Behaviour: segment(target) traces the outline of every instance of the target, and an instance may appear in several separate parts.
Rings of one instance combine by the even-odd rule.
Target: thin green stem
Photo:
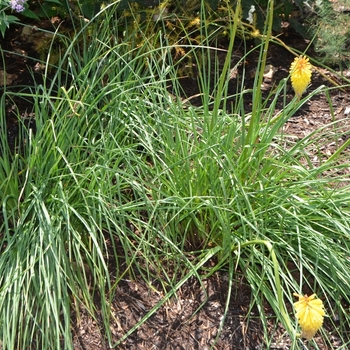
[[[231,6],[228,0],[227,1],[227,8],[229,9],[230,27],[230,39],[224,64],[219,80],[218,88],[217,89],[215,98],[210,129],[210,131],[213,131],[216,125],[218,116],[219,109],[222,102],[222,98],[226,98],[223,93],[224,87],[228,80],[228,72],[230,68],[232,58],[232,54],[236,36],[238,25],[242,22],[240,17],[241,13],[241,0],[237,0],[236,8],[235,12],[232,14]]]
[[[286,328],[289,334],[293,340],[295,333],[289,317],[287,313],[283,297],[282,289],[283,290],[280,279],[279,266],[278,261],[271,242],[264,240],[256,239],[258,240],[253,240],[241,243],[239,246],[235,245],[232,246],[232,251],[239,249],[241,250],[242,248],[253,245],[257,245],[257,244],[266,246],[270,253],[273,264],[275,284],[277,293],[277,298],[279,306],[279,310],[281,314]]]

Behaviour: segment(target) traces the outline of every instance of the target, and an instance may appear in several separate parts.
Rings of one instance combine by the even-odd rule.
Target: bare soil
[[[290,349],[290,339],[281,325],[276,323],[276,319],[267,303],[264,310],[250,309],[251,299],[251,292],[242,274],[238,272],[233,282],[233,289],[229,299],[228,311],[224,319],[226,303],[228,296],[228,273],[223,270],[204,280],[202,286],[197,279],[191,279],[180,288],[176,296],[170,299],[128,337],[117,346],[118,349],[173,350],[206,349],[235,350]],[[325,158],[329,156],[350,136],[350,99],[349,90],[336,88],[327,95],[321,94],[314,97],[295,114],[284,126],[284,133],[300,139],[331,122],[337,121],[340,128],[337,133],[337,139],[332,138],[332,131],[326,132],[321,151]],[[113,335],[112,343],[116,343],[164,297],[161,287],[151,288],[141,278],[132,280],[124,279],[118,285],[111,303],[113,314],[109,325]],[[41,73],[38,67],[39,54],[35,49],[32,42],[22,36],[20,27],[8,32],[1,44],[4,56],[0,66],[0,95],[4,87],[4,72],[6,71],[6,89],[16,91],[24,91],[33,86],[33,78],[40,82]],[[106,350],[110,348],[103,334],[103,325],[100,318],[94,319],[82,308],[79,320],[73,312],[72,317],[75,322],[72,330],[74,337],[74,347],[78,350]],[[271,45],[267,63],[273,67],[273,75],[267,75],[262,88],[266,94],[272,89],[275,83],[288,76],[289,66],[294,57],[282,47]],[[23,100],[14,101],[6,99],[6,114],[8,129],[8,142],[13,145],[18,131],[18,124],[13,112],[18,108],[24,119],[32,113],[30,102]],[[333,344],[324,344],[322,338],[317,336],[314,340],[320,350],[346,348],[333,333],[330,323],[326,319],[325,328]],[[187,78],[182,80],[187,97],[196,96],[199,92],[195,78]],[[282,39],[292,46],[302,50],[306,47],[305,41],[293,33],[288,33]],[[321,74],[314,73],[310,91],[322,84],[331,85]],[[262,310],[266,315],[268,327],[265,331],[273,341],[268,344],[260,318]],[[252,73],[247,85],[252,84],[256,56],[247,57],[247,66],[251,65]],[[300,342],[300,349],[317,349],[315,345]],[[340,83],[339,78],[323,68],[323,73]],[[237,84],[234,77],[230,83],[231,94],[235,92]],[[287,92],[287,99],[291,100],[295,96],[290,86]],[[319,161],[320,150],[309,150],[315,153],[315,162]],[[241,57],[242,49],[238,46],[235,52],[237,59]],[[350,79],[350,70],[341,73]],[[350,173],[350,168],[343,168],[343,173]],[[200,100],[193,99],[190,103],[200,103]],[[248,109],[251,101],[245,101]],[[350,329],[347,337],[350,341]],[[98,297],[96,303],[98,309]]]

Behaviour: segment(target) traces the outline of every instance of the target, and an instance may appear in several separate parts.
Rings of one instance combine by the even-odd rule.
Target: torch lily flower
[[[291,65],[290,70],[292,86],[298,98],[300,98],[310,83],[311,82],[312,66],[309,62],[309,59],[304,56],[300,56],[295,58]]]
[[[294,305],[296,311],[296,315],[299,324],[302,330],[301,336],[309,341],[321,327],[323,323],[323,319],[325,314],[323,303],[321,299],[315,299],[316,295],[315,293],[310,296],[304,295],[304,296],[294,293],[293,295],[299,298],[299,301],[295,302]]]

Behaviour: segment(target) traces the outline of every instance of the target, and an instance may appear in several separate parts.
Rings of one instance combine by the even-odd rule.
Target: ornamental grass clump
[[[299,298],[299,301],[295,302],[294,305],[296,311],[296,315],[299,324],[302,330],[301,336],[307,340],[310,340],[322,326],[325,313],[323,303],[321,299],[315,299],[316,294],[312,294],[311,296],[305,295],[301,295],[294,293],[293,295]]]
[[[300,56],[295,58],[291,65],[290,69],[292,85],[297,97],[300,98],[307,88],[311,81],[312,67],[310,63],[308,58],[304,56]]]
[[[338,307],[337,314],[344,320],[333,331],[346,345],[350,318],[345,306],[350,303],[348,283],[350,279],[350,222],[348,173],[330,178],[321,176],[339,170],[332,166],[344,157],[340,170],[350,165],[341,147],[322,165],[314,164],[308,149],[320,149],[325,140],[315,133],[296,141],[278,132],[303,104],[322,91],[323,87],[316,88],[304,100],[287,102],[285,79],[266,98],[259,87],[263,82],[269,41],[260,44],[258,73],[252,89],[246,89],[246,61],[249,51],[233,67],[234,39],[239,29],[239,10],[231,13],[229,47],[222,70],[222,51],[211,47],[203,10],[200,19],[203,44],[179,45],[196,59],[202,102],[199,106],[190,105],[178,74],[184,62],[173,62],[174,47],[164,35],[148,36],[141,30],[143,45],[127,33],[120,38],[120,22],[117,27],[115,5],[107,5],[74,36],[62,39],[62,55],[53,71],[30,89],[31,93],[6,88],[0,100],[0,112],[6,115],[8,101],[32,100],[33,121],[24,123],[21,108],[12,109],[20,130],[17,154],[9,148],[6,118],[0,118],[0,277],[0,343],[3,350],[26,349],[74,350],[75,340],[79,316],[86,313],[101,324],[99,331],[106,348],[119,348],[132,333],[142,332],[142,328],[165,305],[183,294],[182,285],[200,281],[198,313],[210,297],[206,284],[208,279],[223,276],[228,281],[219,286],[226,302],[208,345],[222,349],[222,328],[230,323],[232,302],[243,284],[250,286],[251,296],[245,319],[257,322],[252,310],[257,307],[267,349],[275,341],[271,332],[271,316],[277,326],[280,320],[294,343],[290,350],[300,349],[293,325],[284,304],[285,296],[311,278],[317,282],[319,292]],[[115,332],[114,325],[121,311],[115,298],[126,279],[143,282],[160,297],[137,317],[137,323],[126,323],[123,332]],[[315,301],[312,296],[295,304],[304,337],[310,337],[321,317],[313,317]],[[236,77],[238,94],[230,95],[229,73],[242,67],[242,78]],[[292,265],[300,271],[300,282],[295,281]],[[269,303],[275,315],[267,315],[265,301]],[[271,4],[269,24],[271,38],[273,9]],[[245,110],[247,99],[254,102]]]

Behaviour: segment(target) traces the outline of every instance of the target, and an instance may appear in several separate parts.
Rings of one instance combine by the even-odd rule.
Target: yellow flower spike
[[[296,303],[295,301],[294,306],[296,311],[296,315],[299,324],[302,330],[301,336],[309,341],[321,327],[323,323],[323,319],[325,314],[323,303],[321,299],[315,299],[316,295],[315,293],[308,297],[307,295],[303,296],[296,293],[292,294],[300,299]]]
[[[300,98],[303,93],[311,82],[312,66],[309,62],[308,58],[304,56],[300,56],[295,58],[291,65],[290,70],[291,76],[292,86],[298,98]]]

